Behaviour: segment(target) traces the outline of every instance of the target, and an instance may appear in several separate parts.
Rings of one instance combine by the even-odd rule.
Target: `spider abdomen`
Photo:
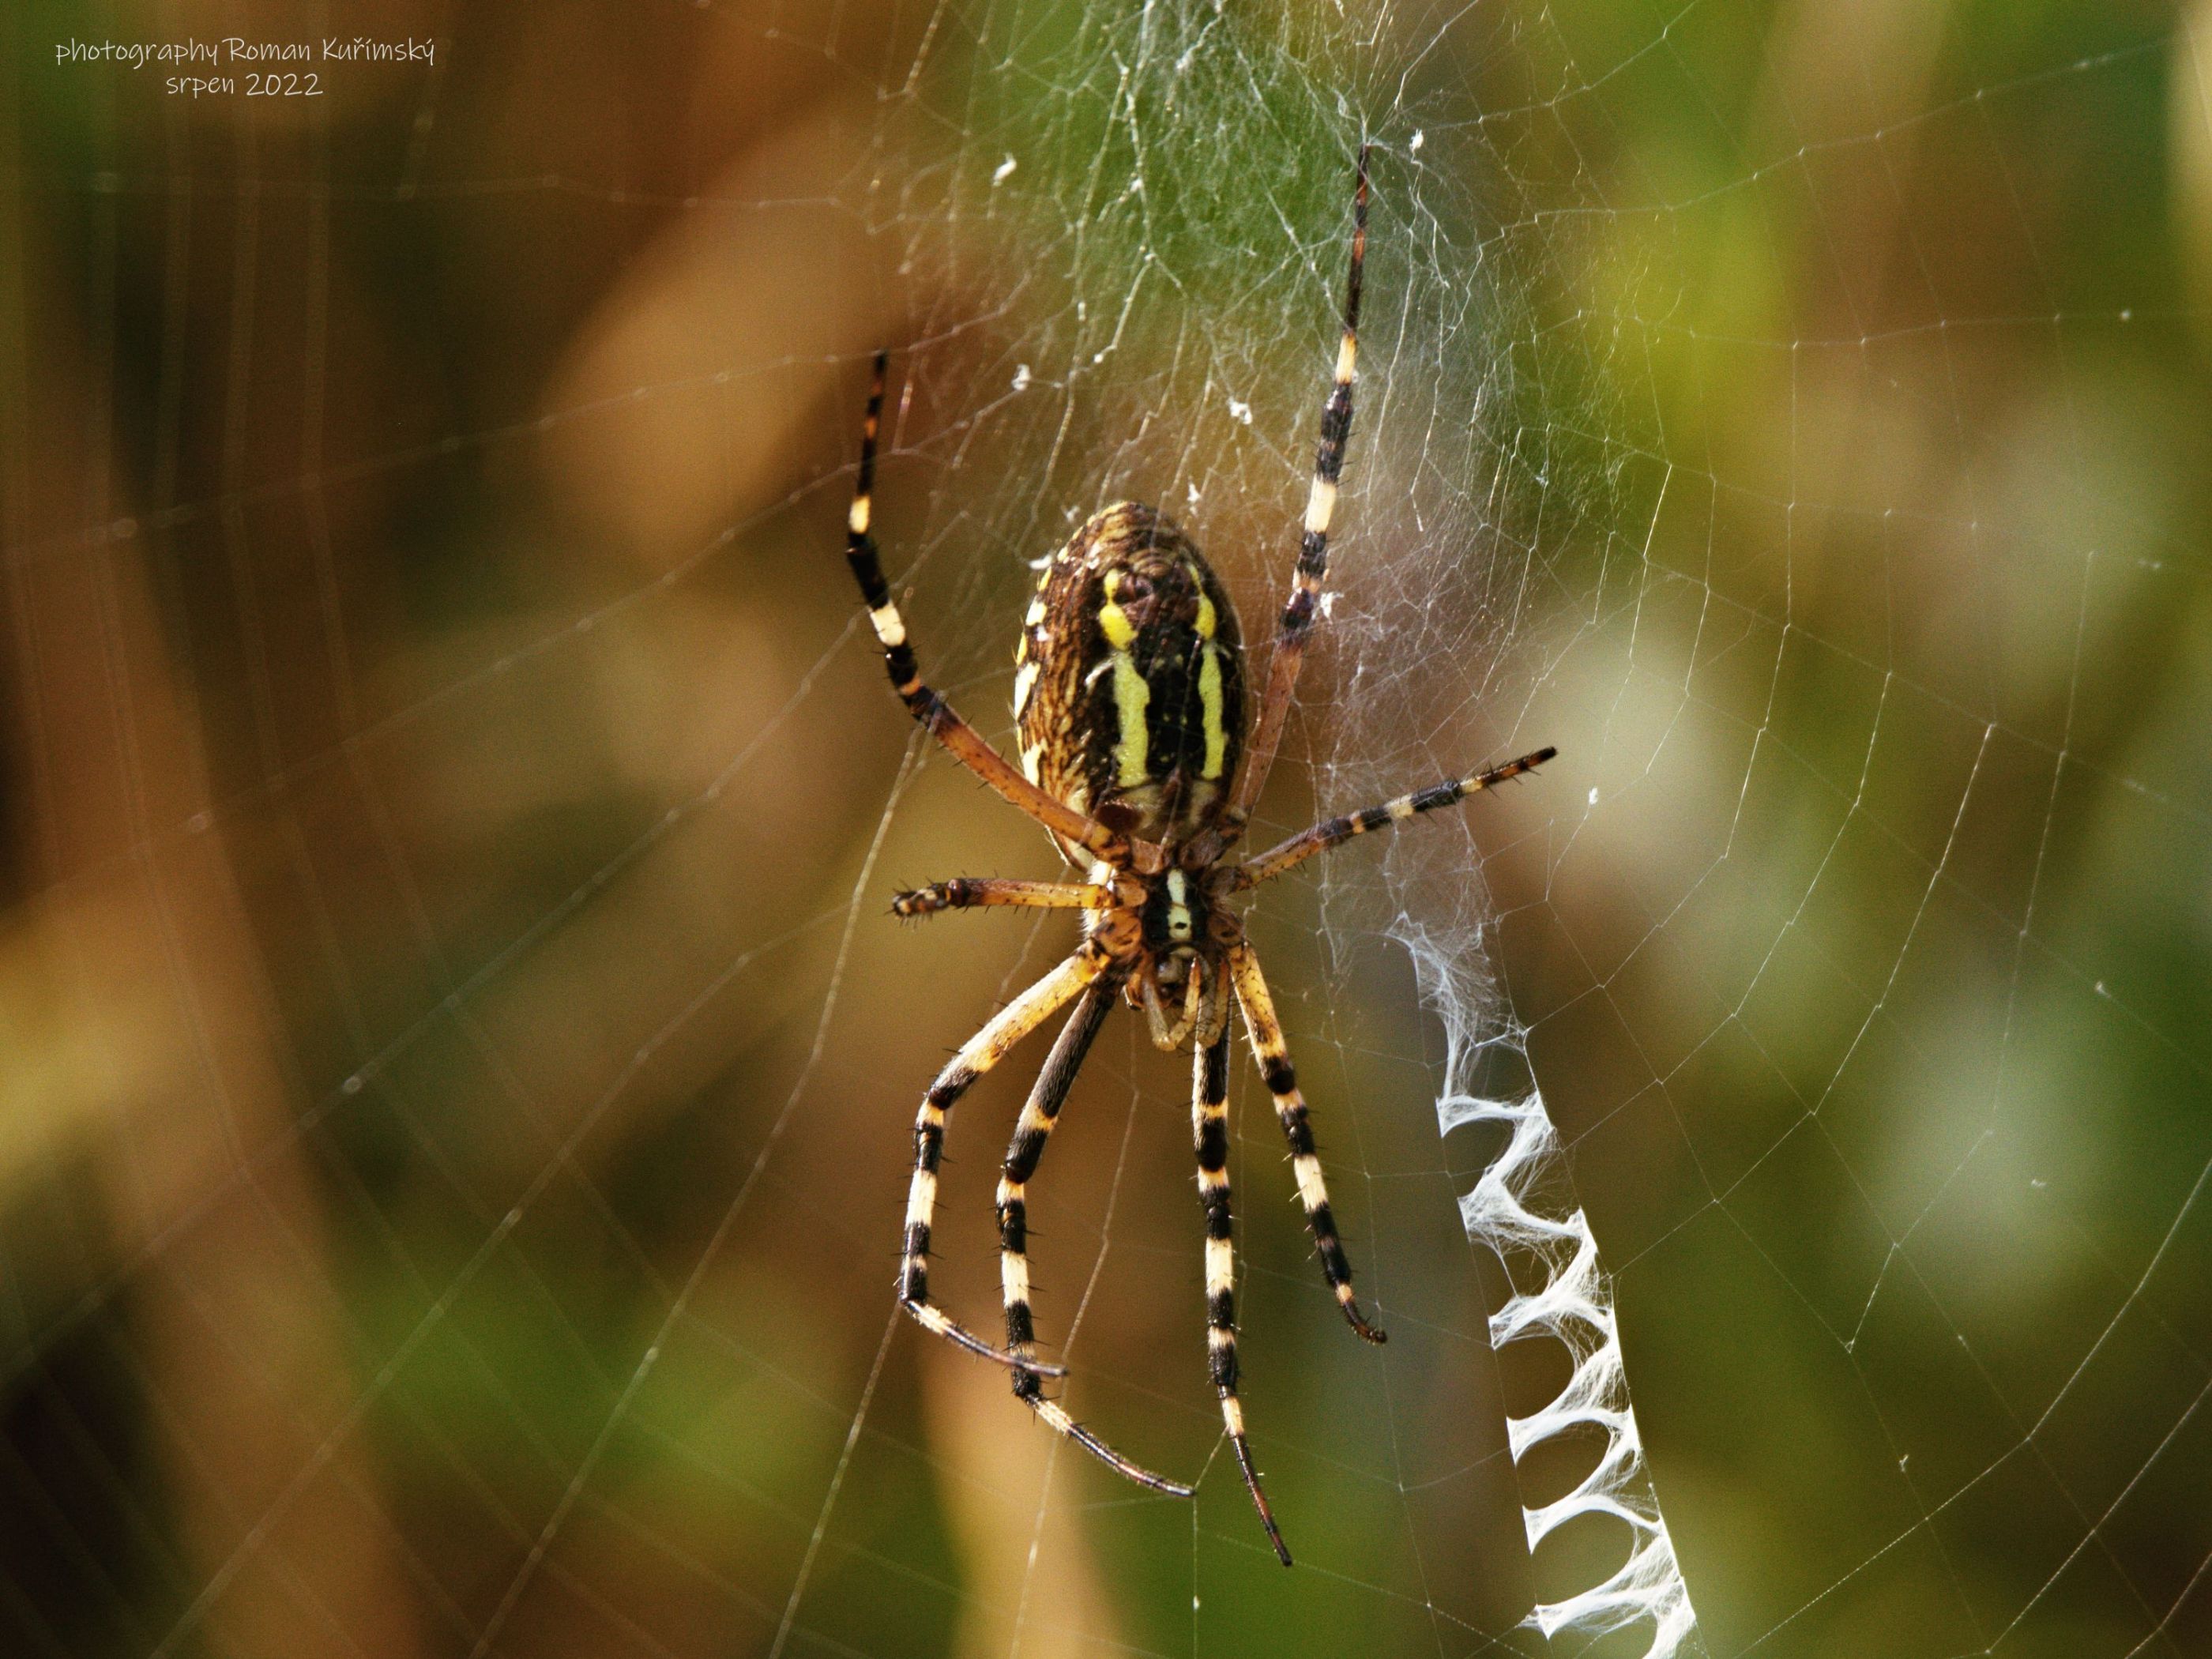
[[[1224,590],[1193,541],[1152,507],[1125,502],[1107,507],[1087,520],[1047,563],[1018,647],[1015,705],[1024,770],[1042,789],[1118,832],[1152,841],[1181,842],[1212,823],[1228,797],[1243,744],[1243,660],[1237,616]],[[1062,842],[1062,849],[1079,868],[1088,859]]]

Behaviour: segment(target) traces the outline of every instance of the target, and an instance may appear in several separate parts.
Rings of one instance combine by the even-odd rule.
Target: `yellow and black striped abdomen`
[[[1024,770],[1039,787],[1119,832],[1150,840],[1182,842],[1212,823],[1227,800],[1243,744],[1243,661],[1237,617],[1224,590],[1197,548],[1171,521],[1148,506],[1121,502],[1091,517],[1048,562],[1025,620],[1017,658],[1015,705]],[[1088,860],[1062,845],[1079,868]]]

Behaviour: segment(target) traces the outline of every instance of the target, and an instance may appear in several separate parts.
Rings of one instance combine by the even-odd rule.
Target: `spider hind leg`
[[[1194,1052],[1193,1122],[1200,1194],[1206,1214],[1206,1284],[1209,1374],[1219,1397],[1224,1421],[1242,1474],[1267,1537],[1283,1566],[1293,1563],[1274,1519],[1249,1448],[1237,1388],[1239,1371],[1236,1341],[1233,1228],[1226,1116],[1228,1036],[1225,1030]]]
[[[1152,1472],[1125,1456],[1073,1417],[1056,1401],[1044,1397],[1036,1375],[1017,1371],[1014,1381],[1014,1394],[1053,1430],[1074,1442],[1115,1471],[1136,1484],[1169,1496],[1188,1498],[1194,1496],[1194,1488]]]
[[[929,1301],[927,1264],[939,1165],[948,1112],[975,1081],[1073,996],[1089,988],[1105,969],[1104,957],[1087,948],[1075,954],[1021,994],[963,1045],[929,1087],[919,1109],[914,1131],[915,1152],[904,1226],[902,1264],[897,1287],[899,1304],[926,1329],[981,1358],[1009,1366],[1023,1376],[1063,1376],[1064,1369],[1000,1350],[967,1329]]]
[[[1001,1240],[1001,1279],[1008,1352],[1024,1373],[1036,1369],[1028,1363],[1035,1340],[1027,1256],[1026,1184],[1036,1170],[1064,1101],[1110,1005],[1114,987],[1102,983],[1088,988],[1060,1032],[1019,1116],[1003,1163],[995,1199]]]
[[[1370,1343],[1382,1344],[1388,1334],[1368,1321],[1354,1297],[1351,1267],[1339,1237],[1305,1104],[1298,1088],[1280,1027],[1255,952],[1247,942],[1240,941],[1229,951],[1228,962],[1237,999],[1245,1016],[1254,1054],[1275,1105],[1283,1132],[1291,1151],[1297,1188],[1323,1273],[1347,1322],[1357,1334]]]
[[[1193,1489],[1148,1470],[1120,1453],[1042,1394],[1040,1376],[1064,1375],[1060,1369],[1036,1366],[1030,1358],[1035,1338],[1027,1257],[1026,1185],[1034,1174],[1063,1103],[1112,1001],[1115,987],[1103,981],[1087,988],[1058,1037],[1021,1113],[1006,1156],[996,1198],[1001,1238],[1001,1274],[1009,1354],[1015,1362],[1012,1392],[1043,1421],[1134,1483],[1171,1496],[1189,1497]]]

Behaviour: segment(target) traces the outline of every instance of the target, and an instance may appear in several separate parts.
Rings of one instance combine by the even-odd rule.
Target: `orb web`
[[[1279,1652],[1285,1643],[1437,1654],[2184,1654],[2206,1628],[2204,1075],[2201,264],[2207,170],[2201,23],[1893,9],[1553,6],[945,3],[685,9],[623,30],[588,9],[538,31],[457,21],[428,71],[362,70],[297,111],[177,104],[143,70],[57,64],[17,21],[4,425],[14,884],[0,1004],[23,1062],[0,1168],[10,1492],[0,1624],[27,1652]],[[1208,1396],[1182,1069],[1109,1025],[1034,1187],[1039,1320],[1079,1416],[1200,1491],[1189,1506],[1119,1487],[890,1307],[907,1121],[938,1059],[1068,948],[1065,918],[888,920],[891,889],[951,875],[1051,874],[1045,842],[914,735],[882,687],[836,552],[867,356],[896,349],[878,529],[927,668],[1001,741],[1028,566],[1108,501],[1158,501],[1215,559],[1259,647],[1286,583],[1343,280],[1352,152],[1376,147],[1361,380],[1323,624],[1257,839],[1551,743],[1560,758],[1510,789],[1332,854],[1252,909],[1383,1351],[1346,1339],[1308,1251],[1257,1079],[1234,1090],[1247,1415],[1299,1570],[1283,1575],[1249,1514]],[[986,1328],[996,1298],[989,1182],[1024,1079],[1018,1055],[955,1114],[937,1280]]]

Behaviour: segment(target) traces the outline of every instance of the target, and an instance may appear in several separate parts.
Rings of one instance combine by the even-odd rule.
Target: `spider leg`
[[[1091,986],[1106,969],[1105,957],[1088,947],[1073,955],[1016,998],[968,1041],[928,1087],[914,1127],[915,1153],[904,1227],[904,1255],[898,1286],[898,1302],[924,1328],[976,1355],[1018,1370],[1049,1376],[1065,1375],[1063,1370],[1001,1351],[959,1324],[928,1301],[927,1257],[946,1115],[958,1098],[1011,1049],[1076,994]]]
[[[1042,1420],[1136,1484],[1171,1495],[1189,1497],[1191,1489],[1146,1469],[1123,1455],[1070,1416],[1060,1404],[1043,1397],[1039,1376],[1063,1374],[1033,1364],[1034,1326],[1030,1302],[1025,1188],[1040,1159],[1060,1108],[1110,1005],[1115,987],[1103,981],[1089,986],[1059,1036],[1021,1113],[1006,1156],[996,1199],[1001,1239],[1001,1274],[1009,1353],[1014,1358],[1013,1393]]]
[[[1258,885],[1348,840],[1436,809],[1457,804],[1468,796],[1521,775],[1556,757],[1557,750],[1550,746],[1466,778],[1449,780],[1359,811],[1328,819],[1250,859],[1237,871],[1233,890],[1243,890]]]
[[[1214,1041],[1194,1050],[1193,1121],[1200,1194],[1206,1211],[1206,1277],[1209,1371],[1220,1399],[1224,1421],[1244,1480],[1273,1547],[1285,1567],[1293,1565],[1266,1497],[1249,1445],[1237,1386],[1239,1374],[1235,1328],[1234,1255],[1231,1178],[1227,1168],[1228,1150],[1226,1097],[1229,1039],[1225,1028]]]
[[[1113,987],[1095,983],[1085,992],[1058,1037],[1021,1112],[1006,1155],[995,1199],[1001,1242],[1001,1278],[1009,1352],[1024,1361],[1031,1352],[1035,1333],[1029,1298],[1025,1185],[1034,1171],[1075,1077],[1110,1006]],[[1022,1393],[1027,1373],[1017,1373],[1015,1390]]]
[[[1054,883],[1013,879],[958,878],[896,894],[890,902],[894,915],[904,918],[925,916],[945,910],[986,907],[1018,907],[1064,908],[1101,908],[1112,901],[1112,889],[1100,885]]]
[[[855,493],[848,514],[847,556],[863,597],[893,685],[915,720],[987,785],[1047,828],[1099,859],[1153,872],[1165,867],[1165,853],[1155,843],[1127,839],[1048,794],[1019,772],[923,680],[901,615],[890,595],[870,528],[876,452],[888,354],[878,352],[875,358]]]
[[[1379,1344],[1386,1340],[1385,1332],[1370,1324],[1354,1300],[1351,1268],[1338,1236],[1304,1103],[1297,1087],[1279,1024],[1255,954],[1248,942],[1240,939],[1228,950],[1227,959],[1239,1004],[1244,1012],[1254,1055],[1273,1098],[1291,1152],[1300,1197],[1325,1276],[1352,1329],[1364,1339]]]
[[[1352,395],[1366,234],[1369,149],[1364,144],[1359,154],[1355,194],[1354,220],[1340,349],[1322,413],[1315,467],[1290,596],[1279,617],[1267,684],[1238,790],[1223,826],[1226,840],[1234,841],[1256,803],[1273,761],[1301,669],[1307,638],[1317,611],[1328,564],[1328,540],[1352,414]]]

